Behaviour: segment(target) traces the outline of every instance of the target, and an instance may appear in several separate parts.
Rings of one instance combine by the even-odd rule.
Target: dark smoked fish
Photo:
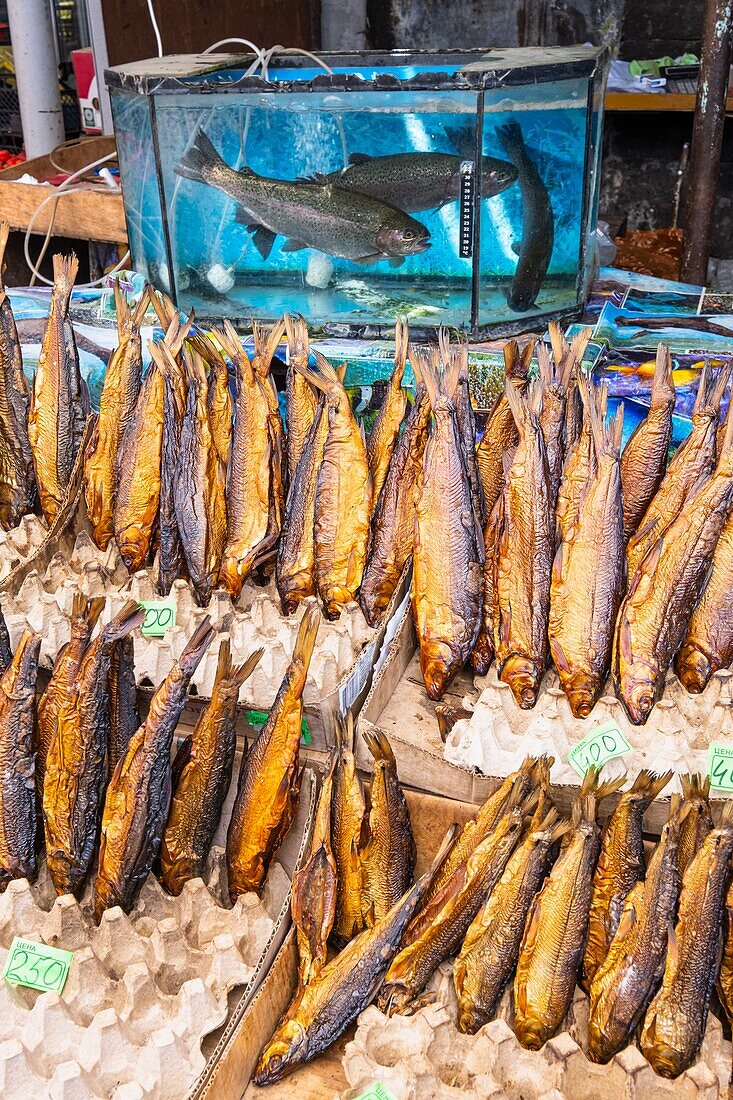
[[[110,724],[108,750],[108,770],[110,777],[121,757],[125,755],[131,738],[140,726],[140,719],[137,701],[137,691],[134,656],[134,644],[132,635],[128,634],[115,643],[112,650],[108,677],[109,687],[109,720]]]
[[[12,662],[0,678],[0,768],[4,777],[0,793],[0,890],[4,890],[12,878],[26,878],[33,883],[37,874],[37,836],[38,820],[36,798],[34,729],[36,681],[41,638],[26,628],[19,642]]]
[[[334,750],[329,771],[324,777],[316,812],[308,857],[303,866],[293,876],[291,902],[292,919],[295,926],[298,949],[298,969],[300,986],[304,987],[315,979],[326,963],[328,941],[335,920],[337,891],[337,869],[331,842],[331,818],[333,779],[336,755]]]
[[[386,392],[367,442],[367,451],[373,486],[373,505],[377,505],[407,406],[407,395],[402,383],[407,360],[409,333],[407,322],[398,321],[395,330],[395,349],[394,366],[388,381]]]
[[[32,451],[29,439],[29,422],[30,390],[23,371],[22,352],[11,304],[3,283],[2,268],[9,231],[8,223],[0,220],[0,525],[7,530],[17,526],[22,517],[33,510],[37,496]]]

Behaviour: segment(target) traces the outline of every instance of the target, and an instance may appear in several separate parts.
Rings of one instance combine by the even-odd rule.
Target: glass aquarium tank
[[[322,54],[318,60],[295,54],[276,55],[262,74],[252,56],[209,55],[141,61],[107,71],[118,148],[131,252],[135,268],[201,318],[242,315],[272,320],[288,309],[303,312],[312,326],[342,335],[379,335],[405,315],[416,329],[446,324],[475,335],[508,333],[531,327],[535,318],[570,317],[582,307],[593,272],[603,99],[608,60],[606,51],[586,46],[478,51]]]

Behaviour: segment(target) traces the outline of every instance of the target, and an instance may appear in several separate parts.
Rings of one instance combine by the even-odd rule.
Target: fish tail
[[[335,368],[323,354],[317,350],[312,349],[318,369],[318,373],[306,368],[296,367],[306,378],[322,392],[331,393],[342,388],[342,383]]]
[[[293,654],[293,662],[299,662],[303,667],[306,673],[311,660],[320,623],[320,611],[315,605],[306,611],[301,620]]]
[[[596,819],[597,799],[595,793],[590,793],[586,795],[578,797],[573,804],[572,809],[572,826],[576,827],[585,822],[593,823]]]
[[[81,598],[84,605],[81,614],[89,625],[90,630],[94,629],[104,609],[106,602],[106,597],[93,597],[85,601],[82,593]],[[76,596],[75,596],[72,611],[72,616],[77,618]]]
[[[222,169],[228,172],[232,171],[202,129],[198,129],[191,145],[184,153],[179,164],[174,168],[177,174],[186,178],[206,183],[216,176]],[[251,174],[249,169],[243,168],[239,174]]]
[[[619,791],[623,786],[627,779],[627,774],[623,773],[622,775],[605,781],[598,786],[595,793],[596,798],[598,802],[607,797]]]
[[[578,802],[589,794],[594,792],[597,788],[600,774],[600,768],[592,764],[586,771],[578,796]]]
[[[723,806],[720,818],[718,823],[718,827],[729,827],[733,826],[733,799],[726,799]]]
[[[212,626],[210,618],[207,614],[199,625],[185,647],[179,659],[178,663],[185,674],[193,673],[198,665],[215,634],[215,630]]]
[[[4,220],[0,220],[0,300],[4,299],[5,291],[3,280],[3,270],[4,256],[10,230],[9,223]]]
[[[431,884],[434,881],[441,869],[451,851],[460,832],[460,826],[454,822],[448,829],[442,841],[427,873]]]
[[[395,327],[395,346],[394,367],[391,376],[391,385],[396,391],[401,388],[408,355],[409,343],[409,326],[406,318],[397,319]]]
[[[449,350],[447,359],[444,363],[444,367],[440,384],[440,390],[444,396],[454,403],[458,392],[458,388],[462,378],[462,367],[461,360],[459,355],[455,355]]]
[[[648,769],[643,769],[638,775],[631,788],[629,793],[640,795],[649,800],[649,802],[653,801],[661,791],[669,782],[674,772],[670,771],[660,774],[656,773]]]
[[[231,653],[231,639],[227,638],[221,641],[214,686],[227,682],[234,686],[240,687],[252,673],[265,651],[261,648],[257,650],[241,665],[237,666],[233,665]]]
[[[671,794],[670,802],[668,820],[672,821],[679,815],[683,805],[682,797],[679,793]]]
[[[285,314],[284,321],[290,358],[297,358],[307,363],[309,355],[309,340],[307,322],[301,314]]]
[[[65,313],[67,309],[69,301],[78,272],[78,258],[73,252],[66,256],[54,254],[53,261],[54,290]]]
[[[415,377],[417,389],[425,385],[426,363],[426,358],[422,350],[413,344],[409,344],[408,351],[408,355]]]
[[[230,673],[230,681],[238,687],[241,687],[244,682],[250,677],[264,654],[264,648],[259,648],[250,655],[247,660],[240,665],[232,667]]]
[[[724,458],[728,458],[733,444],[733,402],[730,402],[725,419],[725,429],[718,457],[718,466],[722,462]]]
[[[110,644],[120,639],[142,624],[146,613],[144,608],[135,600],[127,601],[121,610],[102,630],[106,644]]]
[[[119,280],[115,280],[113,287],[118,334],[119,339],[122,340],[125,329],[129,326],[130,318],[130,309],[126,298],[122,291]]]
[[[349,708],[344,716],[337,715],[335,721],[336,746],[340,755],[343,750],[353,754],[355,739],[355,727],[353,711]]]
[[[376,728],[363,731],[363,737],[375,761],[384,761],[393,765],[396,763],[395,757],[389,740],[384,732]]]
[[[708,403],[713,409],[716,414],[719,416],[722,399],[725,394],[728,387],[733,369],[733,364],[729,364],[721,370],[716,378],[712,381],[710,389],[710,395],[708,399]]]
[[[650,406],[660,405],[665,406],[675,397],[675,389],[673,377],[672,360],[668,345],[660,343],[657,349],[654,374],[650,394]]]
[[[692,800],[696,798],[701,798],[707,801],[709,797],[710,787],[711,783],[709,775],[704,777],[699,773],[687,773],[680,777],[683,794],[685,800]]]
[[[512,119],[504,124],[497,127],[496,130],[497,136],[507,154],[511,157],[523,155],[525,147],[521,128],[518,122]]]
[[[261,377],[268,377],[272,360],[286,330],[286,321],[284,317],[269,329],[262,326],[253,320],[251,324],[254,343],[254,362],[259,368],[258,372]]]
[[[516,368],[511,374],[514,379],[526,381],[528,377],[537,342],[536,338],[530,338],[521,350]]]
[[[623,434],[624,412],[624,404],[620,403],[610,426],[609,437],[609,448],[616,457],[620,456]]]
[[[571,339],[570,350],[571,374],[575,367],[581,362],[592,334],[592,328],[586,326]]]
[[[150,303],[150,297],[152,288],[147,282],[144,286],[139,298],[132,311],[132,324],[134,328],[139,329],[143,323]]]
[[[544,343],[539,343],[537,350],[537,355],[539,371],[539,375],[542,386],[545,389],[551,386],[555,379],[555,373],[552,358],[549,350]]]
[[[176,312],[165,333],[164,342],[168,347],[174,356],[178,355],[182,348],[185,340],[194,322],[194,312],[191,310],[190,316],[181,320]]]
[[[560,324],[555,320],[548,322],[548,328],[551,346],[554,359],[558,365],[568,353],[569,348]]]
[[[692,413],[693,416],[699,413],[701,408],[708,403],[708,390],[710,382],[710,368],[709,361],[706,360],[699,375],[698,386]]]
[[[151,287],[148,287],[150,304],[152,305],[158,319],[160,325],[165,333],[172,321],[177,315],[176,307],[168,295]]]

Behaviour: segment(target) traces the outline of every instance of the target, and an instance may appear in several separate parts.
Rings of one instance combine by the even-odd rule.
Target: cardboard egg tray
[[[231,908],[227,900],[224,824],[220,825],[202,878],[189,881],[178,898],[169,897],[151,874],[129,917],[118,906],[105,912],[98,927],[93,921],[91,886],[79,903],[71,896],[56,897],[43,861],[36,884],[14,880],[0,896],[0,967],[15,935],[73,951],[74,957],[62,995],[0,983],[0,1092],[11,1100],[51,1097],[55,1100],[133,1100],[139,1098],[182,1100],[205,1078],[221,1041],[243,1016],[285,937],[290,923],[290,883],[307,847],[316,799],[315,773],[305,770],[298,814],[269,872],[262,898],[247,893]],[[230,820],[236,785],[233,781],[221,822]]]
[[[388,1018],[373,1005],[361,1014],[354,1039],[347,1044],[342,1062],[351,1090],[345,1096],[356,1096],[375,1080],[381,1082],[396,1100],[550,1100],[597,1100],[601,1097],[641,1100],[714,1100],[727,1096],[732,1044],[724,1039],[720,1022],[711,1014],[700,1056],[694,1065],[674,1082],[659,1078],[636,1046],[629,1046],[603,1067],[588,1060],[583,1049],[587,1028],[587,998],[578,989],[564,1029],[536,1053],[522,1049],[511,1028],[511,994],[505,993],[498,1018],[485,1025],[475,1036],[461,1034],[455,1025],[456,1005],[451,963],[443,965],[431,984],[436,1000],[412,1015]]]

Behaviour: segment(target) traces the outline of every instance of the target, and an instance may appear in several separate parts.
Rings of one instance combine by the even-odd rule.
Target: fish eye
[[[281,1054],[276,1054],[271,1057],[270,1061],[270,1065],[273,1070],[277,1071],[281,1067],[283,1059]]]

